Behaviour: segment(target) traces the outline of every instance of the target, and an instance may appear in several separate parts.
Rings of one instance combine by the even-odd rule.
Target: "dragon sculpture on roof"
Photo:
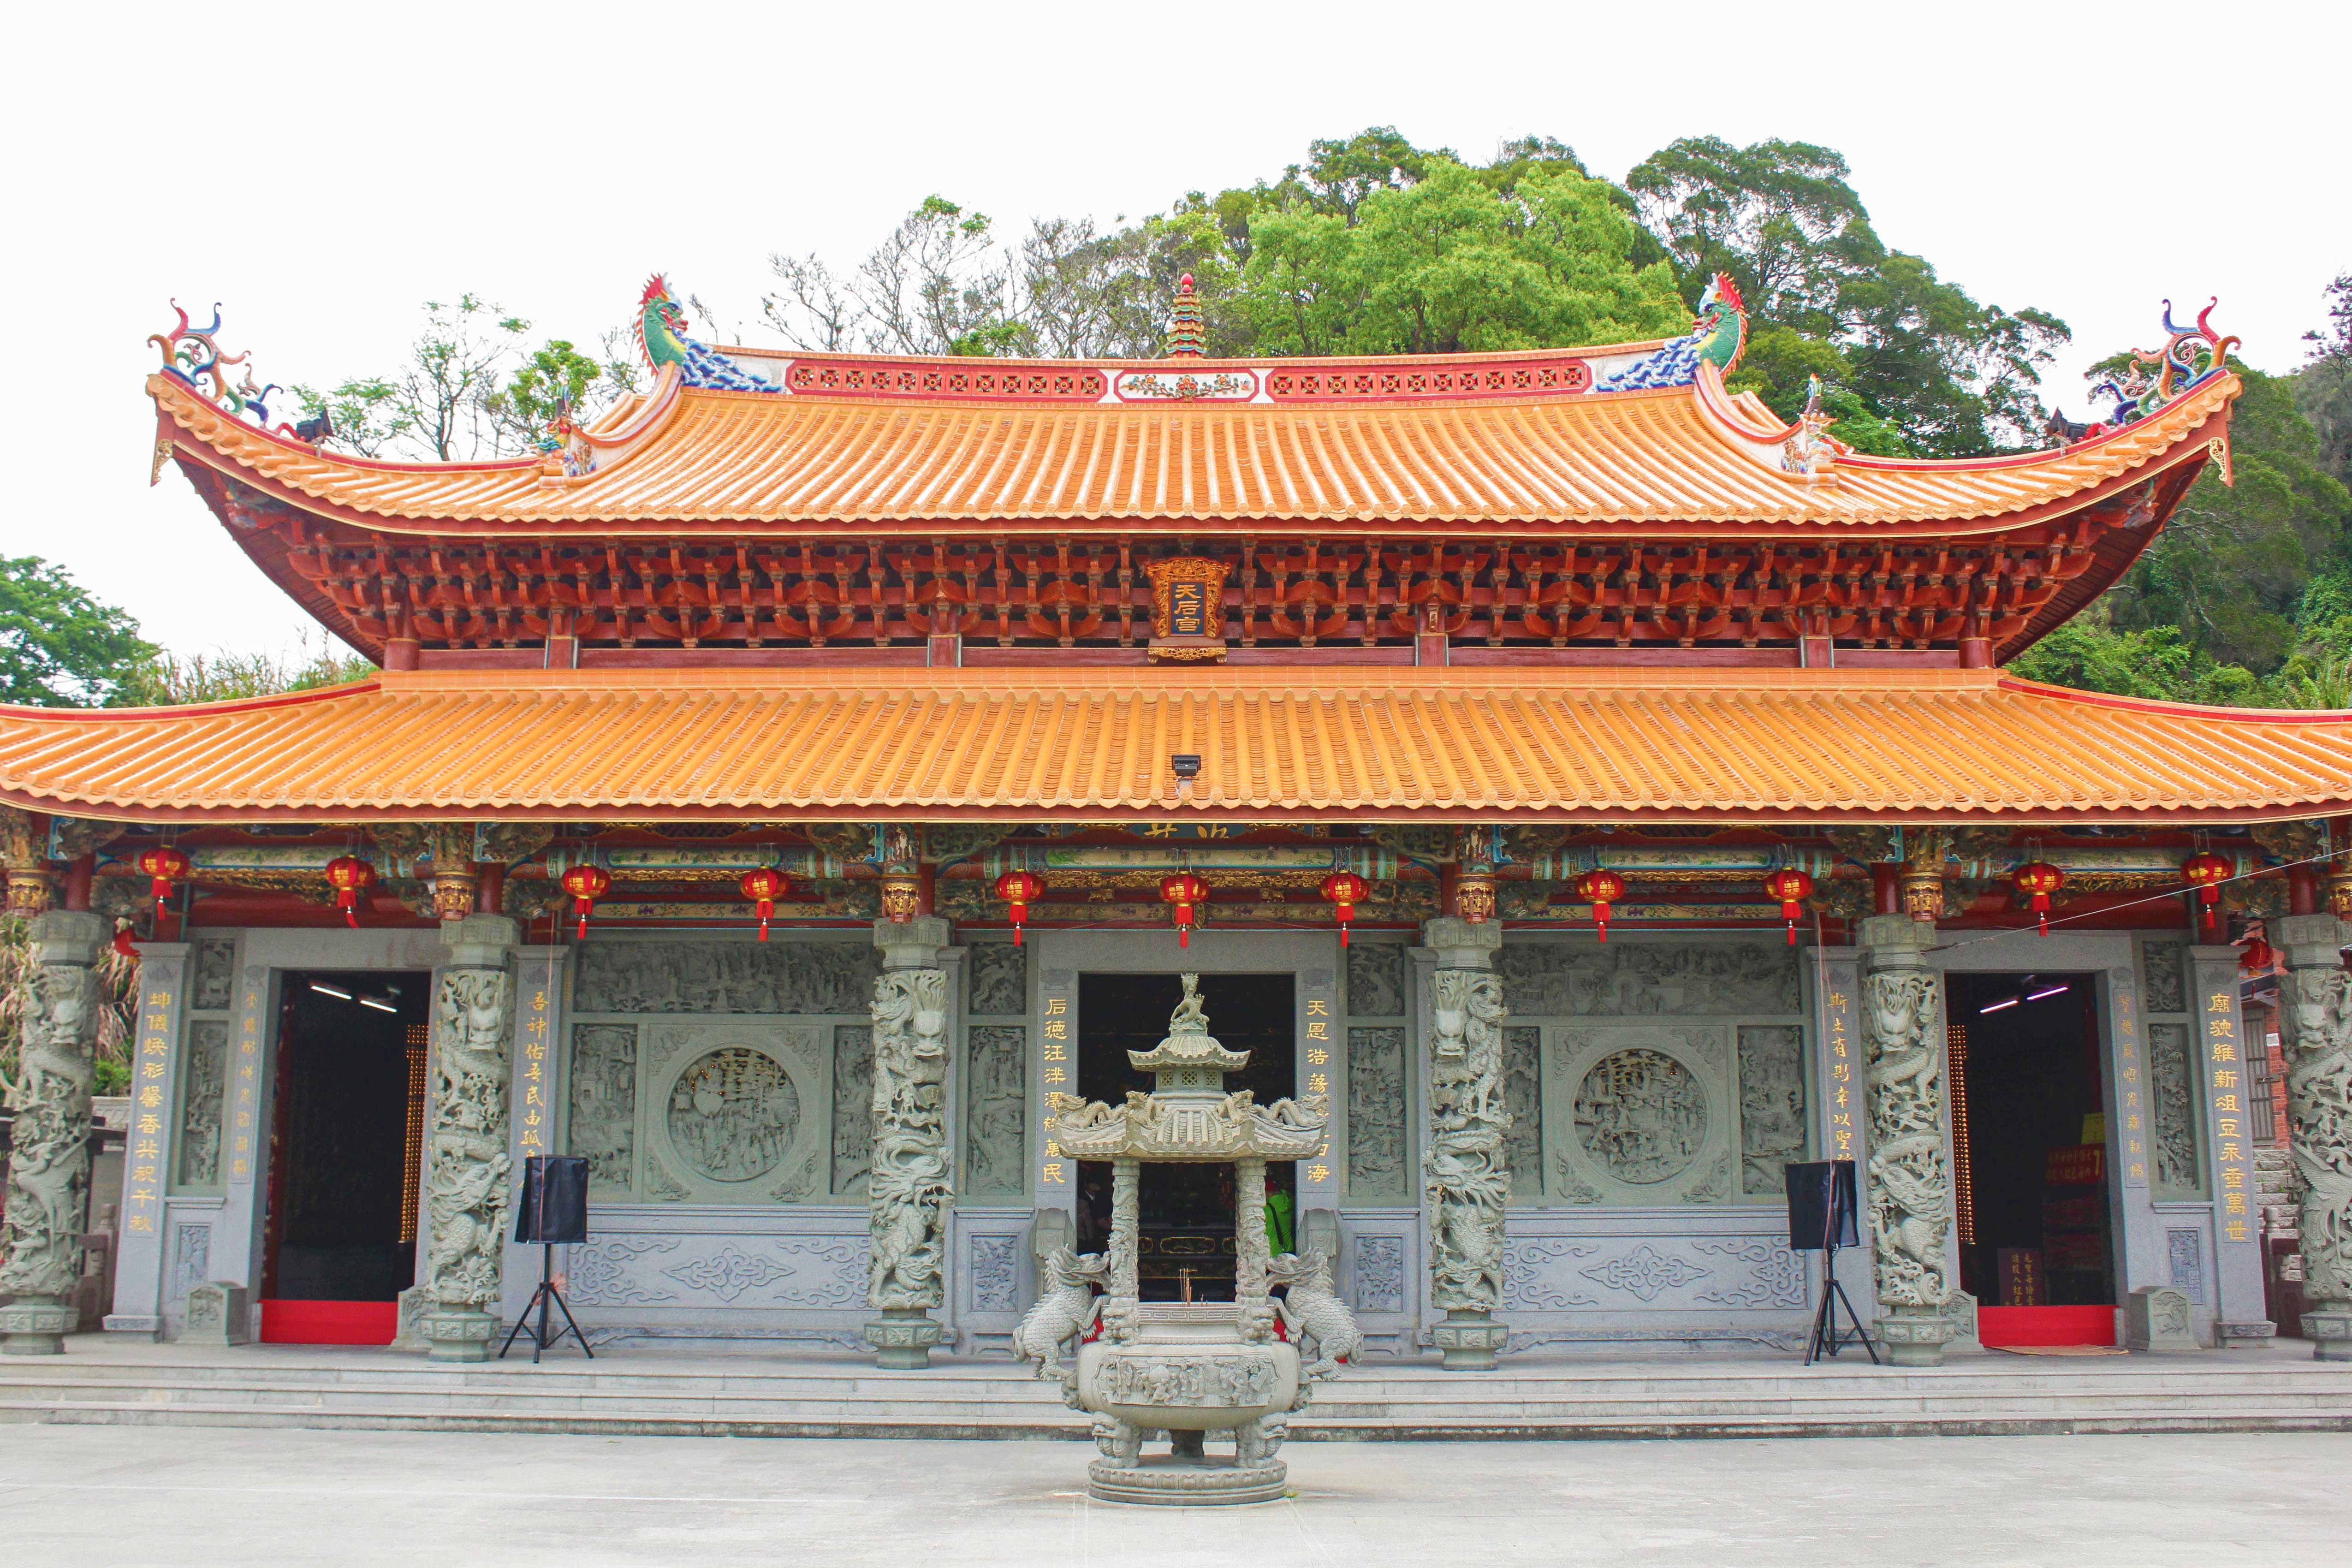
[[[642,295],[635,331],[641,351],[656,376],[667,365],[678,365],[683,385],[706,389],[782,394],[785,389],[775,383],[743,371],[725,356],[686,335],[687,318],[683,308],[672,294],[663,274],[651,277]]]

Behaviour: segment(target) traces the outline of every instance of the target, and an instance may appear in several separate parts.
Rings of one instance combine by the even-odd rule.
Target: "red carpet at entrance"
[[[1978,1312],[1979,1341],[1988,1347],[2020,1346],[2113,1346],[2116,1342],[2116,1308],[2111,1305],[2021,1307],[1979,1307]]]
[[[260,1339],[269,1344],[386,1345],[395,1337],[397,1303],[387,1301],[292,1300],[263,1300]]]

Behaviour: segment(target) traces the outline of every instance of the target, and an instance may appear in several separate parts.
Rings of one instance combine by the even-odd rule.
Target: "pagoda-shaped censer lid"
[[[1223,1074],[1245,1067],[1251,1053],[1227,1049],[1209,1033],[1202,999],[1197,989],[1198,973],[1182,973],[1182,998],[1170,1019],[1169,1034],[1150,1050],[1128,1052],[1133,1068],[1156,1072],[1155,1093],[1182,1098],[1222,1097]]]

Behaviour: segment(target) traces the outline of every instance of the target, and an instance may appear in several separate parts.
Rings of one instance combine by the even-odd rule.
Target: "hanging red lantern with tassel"
[[[2049,912],[2052,907],[2052,897],[2065,884],[2066,873],[2055,865],[2037,859],[2018,867],[2012,875],[2013,883],[2020,892],[2029,896],[2030,907],[2036,915],[2040,934],[2045,937],[2049,934]]]
[[[1590,904],[1601,942],[1606,942],[1612,904],[1623,897],[1628,885],[1621,876],[1604,868],[1585,873],[1577,879],[1573,888],[1578,897]]]
[[[995,895],[1008,904],[1008,917],[1013,926],[1016,946],[1022,945],[1024,929],[1031,903],[1041,898],[1045,889],[1045,884],[1040,877],[1026,870],[1012,870],[1003,874],[994,884]]]
[[[146,850],[138,856],[134,863],[139,872],[150,876],[152,890],[157,909],[161,910],[170,895],[173,882],[185,878],[193,866],[187,854],[171,846],[162,846]]]
[[[758,941],[769,941],[770,924],[774,915],[776,903],[785,896],[791,885],[789,877],[777,868],[756,868],[742,876],[739,885],[743,897],[753,903],[759,922]]]
[[[355,928],[359,925],[357,915],[360,896],[375,881],[375,871],[369,863],[354,856],[345,855],[331,860],[325,868],[326,878],[336,893],[335,907],[344,912],[349,925]]]
[[[593,904],[610,889],[613,878],[602,868],[591,863],[583,863],[567,868],[561,879],[561,886],[572,897],[577,919],[576,938],[584,939]]]
[[[1355,906],[1369,896],[1370,886],[1365,879],[1349,871],[1337,871],[1324,880],[1319,890],[1322,897],[1334,905],[1343,949],[1349,944],[1349,924],[1355,917]]]
[[[2203,921],[2209,931],[2216,927],[2219,912],[2219,884],[2232,875],[2234,868],[2231,861],[2209,851],[2200,851],[2183,863],[2181,872],[2184,879],[2198,890]]]
[[[1787,944],[1794,946],[1797,940],[1797,922],[1802,912],[1802,902],[1814,891],[1814,880],[1809,873],[1793,867],[1784,867],[1769,875],[1762,884],[1768,895],[1780,902],[1787,929]]]
[[[1160,895],[1163,901],[1172,906],[1181,947],[1189,947],[1189,934],[1194,923],[1196,908],[1209,899],[1211,889],[1202,879],[1188,870],[1163,879],[1160,886]]]

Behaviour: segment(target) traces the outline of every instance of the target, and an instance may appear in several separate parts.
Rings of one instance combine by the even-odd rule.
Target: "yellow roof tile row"
[[[0,709],[0,797],[36,807],[118,819],[679,815],[708,817],[962,815],[1006,819],[1204,818],[1335,813],[1381,819],[1543,815],[1587,819],[1897,819],[1983,813],[2020,821],[2312,815],[2352,804],[2352,714],[2275,714],[2130,703],[2011,680],[1996,671],[1325,671],[1193,669],[1008,673],[997,671],[399,673],[320,694],[206,707],[90,713]],[[1167,757],[1199,752],[1203,769],[1187,798],[1177,795]]]
[[[2223,374],[2158,414],[2104,440],[2032,458],[1965,463],[1841,462],[1835,485],[1807,485],[1708,414],[1695,386],[1613,395],[1341,405],[1228,404],[1039,406],[682,390],[644,440],[583,481],[544,483],[533,464],[417,466],[358,462],[264,434],[159,374],[147,387],[194,457],[279,485],[299,497],[376,519],[512,524],[710,523],[798,525],[1039,521],[1110,527],[1175,519],[1508,525],[1722,522],[1849,525],[2000,518],[2080,493],[2165,457],[2237,395],[2238,378]]]

